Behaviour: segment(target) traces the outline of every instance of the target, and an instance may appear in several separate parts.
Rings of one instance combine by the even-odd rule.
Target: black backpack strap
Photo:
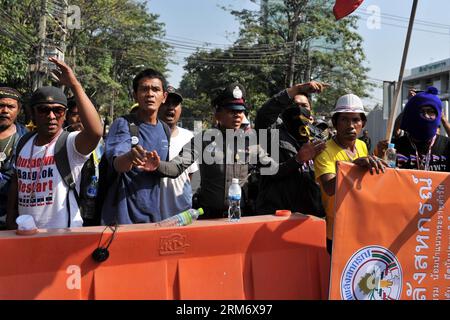
[[[56,141],[55,148],[55,160],[56,166],[64,182],[69,189],[67,196],[67,202],[69,214],[68,221],[68,227],[70,227],[71,216],[70,203],[68,195],[72,190],[79,208],[81,209],[80,202],[80,198],[78,193],[76,189],[76,184],[73,177],[69,163],[66,141],[70,133],[66,131],[63,131]]]
[[[139,128],[134,122],[132,123],[129,122],[129,128],[131,139],[131,141],[132,147],[138,144],[139,134]],[[134,139],[136,136],[137,140]]]
[[[137,124],[138,122],[137,116],[134,114],[128,114],[122,116],[128,123],[131,140],[132,147],[138,144],[139,138],[139,128]]]
[[[22,136],[19,140],[15,149],[15,157],[17,160],[17,156],[21,153],[20,152],[28,141],[35,135],[38,134],[35,132],[28,132]]]

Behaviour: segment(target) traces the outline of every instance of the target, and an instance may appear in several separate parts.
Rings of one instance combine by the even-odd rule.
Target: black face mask
[[[285,126],[290,134],[299,142],[304,143],[308,141],[310,137],[310,131],[309,127],[311,114],[306,108],[300,108],[297,106],[287,108],[282,114],[281,117]]]

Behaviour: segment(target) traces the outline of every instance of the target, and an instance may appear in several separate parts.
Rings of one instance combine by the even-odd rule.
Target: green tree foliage
[[[168,46],[157,39],[164,36],[164,25],[158,21],[158,16],[147,12],[145,2],[130,0],[72,0],[69,4],[79,6],[81,13],[81,29],[69,29],[66,39],[65,59],[73,68],[88,94],[99,108],[103,115],[109,114],[113,105],[115,116],[128,112],[133,102],[132,93],[132,78],[142,69],[150,67],[166,73],[170,54]],[[9,17],[6,21],[7,31],[0,32],[0,81],[17,87],[17,82],[26,92],[31,90],[28,66],[33,63],[36,52],[41,0],[27,0],[23,1],[5,0],[0,0],[1,5],[0,14]],[[47,0],[47,4],[50,12],[53,0]]]
[[[72,3],[81,7],[81,29],[71,30],[68,40],[68,61],[75,61],[77,74],[86,80],[87,91],[91,94],[97,105],[102,107],[103,114],[107,112],[113,104],[115,115],[126,113],[132,104],[132,78],[142,69],[150,67],[165,73],[168,62],[169,50],[167,46],[156,38],[164,37],[164,25],[157,21],[158,16],[147,12],[144,3],[126,0],[102,0],[94,1],[83,0]]]
[[[35,6],[37,1],[29,0],[18,1],[14,0],[0,0],[0,18],[1,22],[0,33],[0,84],[13,87],[25,93],[30,85],[28,76],[31,59],[31,53],[35,50],[37,42],[37,30],[34,26],[38,24],[38,12]]]
[[[331,87],[322,94],[315,97],[314,108],[317,112],[327,112],[331,110],[337,97],[348,92],[352,92],[360,96],[366,96],[370,86],[366,79],[367,68],[363,66],[365,57],[362,48],[362,39],[356,32],[356,18],[351,16],[336,22],[332,14],[333,0],[269,0],[266,11],[256,10],[244,10],[238,11],[226,9],[240,21],[240,32],[237,40],[230,48],[199,51],[189,57],[185,66],[187,72],[182,80],[180,89],[186,97],[193,99],[188,108],[202,112],[206,111],[204,103],[207,97],[212,98],[215,89],[224,85],[230,81],[240,81],[246,88],[253,115],[257,108],[272,95],[287,86],[287,76],[291,54],[295,46],[295,64],[294,83],[304,82],[314,80],[330,83]],[[297,24],[297,36],[294,44],[294,28]]]

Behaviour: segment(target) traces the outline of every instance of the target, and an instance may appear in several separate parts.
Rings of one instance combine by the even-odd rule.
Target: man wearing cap
[[[20,124],[15,123],[21,108],[21,96],[19,92],[12,88],[6,87],[0,87],[0,230],[5,229],[6,227],[6,207],[11,179],[14,173],[12,157],[17,143],[21,136],[26,133],[25,127]]]
[[[67,99],[64,93],[60,88],[48,86],[37,89],[32,95],[30,101],[33,121],[36,126],[36,133],[28,139],[16,156],[16,173],[17,177],[11,185],[11,196],[8,203],[8,226],[12,229],[16,228],[15,220],[17,216],[26,214],[33,216],[38,228],[56,228],[79,227],[83,224],[75,193],[69,191],[69,187],[64,184],[55,162],[55,143],[62,132],[67,108]],[[68,135],[66,142],[68,161],[78,194],[80,189],[80,173],[83,165],[97,145],[102,135],[102,125],[95,108],[85,93],[70,67],[63,62],[54,58],[49,58],[58,67],[53,72],[61,84],[71,89],[79,107],[79,111],[84,130],[79,132],[73,132]]]
[[[217,128],[204,131],[195,137],[187,144],[183,148],[179,155],[170,161],[160,161],[158,154],[152,153],[149,157],[148,170],[156,170],[163,176],[174,178],[178,176],[195,161],[200,158],[199,163],[201,179],[201,183],[198,195],[198,206],[203,208],[205,213],[202,217],[207,218],[222,218],[227,216],[228,203],[227,198],[228,190],[233,178],[238,178],[243,192],[241,203],[243,215],[250,215],[252,210],[249,206],[250,202],[248,198],[247,180],[253,164],[259,160],[265,164],[270,164],[271,160],[257,144],[256,135],[253,140],[249,137],[253,132],[244,133],[241,129],[244,112],[246,108],[244,87],[237,83],[232,83],[225,88],[212,100],[212,104],[215,109],[215,118],[217,122]]]
[[[427,91],[418,93],[410,98],[404,109],[401,124],[401,129],[405,131],[405,135],[393,141],[397,152],[397,164],[399,168],[434,171],[450,172],[450,138],[437,134],[437,130],[441,122],[442,112],[442,103],[437,95],[438,91],[433,87],[429,87]]]
[[[160,183],[161,191],[161,199],[160,208],[162,219],[164,219],[188,209],[192,208],[192,195],[191,180],[192,174],[198,170],[198,164],[195,162],[176,179],[162,178]],[[158,112],[158,117],[169,126],[171,133],[169,151],[169,160],[171,160],[179,154],[185,144],[189,142],[193,137],[193,132],[177,126],[178,121],[181,115],[183,98],[172,86],[168,86],[167,90],[168,94],[166,101],[161,106]]]
[[[317,156],[314,160],[316,178],[321,186],[323,204],[325,206],[327,226],[327,249],[331,254],[332,246],[334,216],[335,206],[334,208],[336,179],[336,161],[349,161],[361,167],[369,169],[372,175],[375,168],[375,173],[384,172],[384,163],[379,159],[369,155],[366,144],[357,138],[365,125],[366,121],[366,116],[361,99],[357,96],[353,94],[346,94],[338,99],[334,110],[332,113],[332,121],[333,125],[336,129],[336,135],[331,139],[327,141],[325,150]]]
[[[288,209],[294,212],[299,212],[323,217],[325,213],[321,200],[320,188],[315,181],[313,160],[314,156],[323,150],[325,143],[318,140],[311,142],[306,130],[302,130],[305,126],[305,122],[309,122],[311,117],[311,108],[306,95],[316,92],[320,93],[324,87],[321,83],[313,81],[305,84],[297,84],[282,91],[267,101],[258,111],[256,119],[256,129],[263,129],[270,128],[279,132],[279,169],[276,174],[260,176],[260,183],[257,201],[257,212],[261,214],[272,214],[278,209]]]

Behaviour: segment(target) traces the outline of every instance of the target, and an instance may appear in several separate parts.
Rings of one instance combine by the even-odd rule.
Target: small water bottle
[[[97,175],[96,177],[95,175],[91,177],[91,182],[88,187],[86,191],[86,193],[87,197],[91,199],[96,198],[97,194],[98,180]]]
[[[395,144],[391,143],[389,143],[388,146],[388,148],[385,153],[385,160],[390,168],[396,168],[396,163],[397,157],[396,153]]]
[[[241,201],[241,188],[239,184],[239,179],[235,178],[232,178],[232,183],[229,188],[228,195],[229,206],[228,213],[228,218],[230,222],[236,222],[240,220],[241,216],[240,199]]]
[[[204,212],[202,208],[198,208],[200,209],[189,209],[182,212],[178,214],[163,220],[157,223],[156,222],[156,226],[160,227],[164,227],[185,226],[191,224],[193,221],[197,220],[199,216],[203,214]]]

